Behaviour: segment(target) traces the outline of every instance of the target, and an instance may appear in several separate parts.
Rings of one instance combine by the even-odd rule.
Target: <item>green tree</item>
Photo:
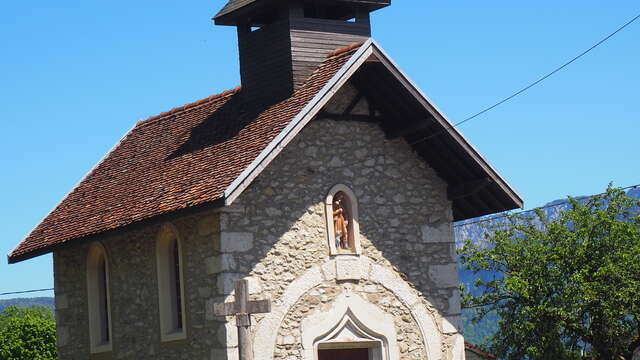
[[[464,307],[477,309],[476,321],[495,310],[499,316],[499,330],[490,343],[490,350],[506,359],[630,359],[634,349],[640,346],[640,217],[638,213],[639,202],[626,196],[624,191],[610,187],[604,194],[584,200],[569,199],[570,206],[551,222],[540,209],[532,216],[511,216],[507,225],[487,234],[488,245],[480,246],[467,241],[461,252],[461,265],[477,275],[486,271],[498,274],[495,278],[484,281],[478,278],[475,285],[481,290],[475,296],[466,290],[463,297]]]
[[[0,360],[50,360],[57,359],[56,336],[56,326],[53,314],[50,309],[43,307],[35,307],[27,309],[15,307],[9,307],[0,313]]]

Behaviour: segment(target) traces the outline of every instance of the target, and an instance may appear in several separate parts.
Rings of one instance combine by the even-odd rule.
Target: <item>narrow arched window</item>
[[[332,255],[343,254],[361,254],[361,249],[359,235],[358,210],[357,201],[355,195],[351,189],[344,185],[339,184],[335,186],[330,190],[325,202],[327,220],[327,231],[330,250]]]
[[[185,314],[184,307],[183,265],[182,252],[180,240],[175,229],[169,225],[164,225],[158,237],[157,244],[157,260],[158,278],[159,304],[161,335],[162,341],[172,341],[186,338]]]
[[[109,262],[104,248],[100,243],[95,243],[90,248],[87,260],[87,281],[88,297],[89,323],[91,348],[91,352],[95,353],[111,351],[111,325],[110,302],[109,277]]]

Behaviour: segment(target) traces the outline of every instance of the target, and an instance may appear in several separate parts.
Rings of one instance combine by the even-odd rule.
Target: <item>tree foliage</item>
[[[476,321],[494,310],[500,316],[499,330],[490,343],[490,350],[506,359],[630,359],[634,349],[640,346],[640,217],[637,212],[639,201],[627,197],[622,190],[609,187],[605,194],[581,201],[569,199],[570,207],[553,220],[549,220],[542,211],[537,211],[533,217],[512,216],[507,225],[487,235],[488,246],[479,246],[467,241],[460,255],[462,266],[476,274],[490,271],[501,275],[485,281],[478,279],[475,284],[483,291],[474,294],[464,291],[464,307],[477,309]]]
[[[53,314],[50,309],[43,307],[35,307],[27,309],[15,307],[9,307],[0,313],[0,360],[50,360],[57,359],[56,336],[56,326]]]

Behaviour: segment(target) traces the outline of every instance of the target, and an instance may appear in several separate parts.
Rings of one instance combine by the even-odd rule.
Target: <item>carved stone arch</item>
[[[111,340],[112,334],[110,280],[110,265],[108,253],[105,248],[100,242],[96,241],[91,244],[87,253],[86,268],[87,293],[89,322],[89,331],[90,349],[91,353],[97,353],[108,352],[112,350],[112,344]]]
[[[165,342],[186,339],[187,333],[184,288],[184,253],[182,245],[182,241],[178,231],[174,225],[170,223],[165,223],[161,227],[156,238],[156,261],[157,269],[158,297],[161,341]],[[175,255],[173,252],[177,245],[177,268],[176,270]]]
[[[341,192],[346,196],[349,201],[347,206],[348,208],[350,224],[349,229],[349,234],[353,239],[353,253],[359,255],[362,253],[362,249],[360,239],[360,234],[358,208],[358,202],[355,193],[347,186],[343,184],[337,184],[330,189],[325,199],[325,207],[327,230],[330,252],[331,255],[338,255],[340,252],[336,245],[336,237],[334,232],[333,209],[333,202],[335,195]]]
[[[272,312],[267,314],[257,325],[254,340],[254,360],[272,360],[280,327],[289,312],[299,300],[310,290],[326,281],[336,281],[336,268],[338,259],[331,259],[320,265],[312,267],[289,285],[282,296],[274,302]],[[421,298],[414,294],[412,288],[399,276],[391,270],[372,262],[369,258],[362,256],[358,258],[361,264],[362,279],[371,281],[379,284],[394,294],[399,300],[410,312],[414,320],[418,325],[427,355],[427,360],[442,360],[441,348],[442,344],[442,336],[433,315],[422,302]]]
[[[397,343],[395,326],[393,316],[384,312],[374,305],[363,299],[357,294],[347,293],[339,296],[334,302],[330,311],[321,313],[308,317],[302,321],[302,345],[304,353],[303,360],[318,360],[318,349],[339,348],[348,343],[356,343],[361,347],[369,348],[372,355],[372,360],[399,360],[400,355]]]

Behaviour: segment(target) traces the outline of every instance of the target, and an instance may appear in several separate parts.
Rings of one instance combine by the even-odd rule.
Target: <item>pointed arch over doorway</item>
[[[254,354],[255,360],[273,360],[273,356],[277,343],[278,332],[281,325],[288,313],[304,294],[325,281],[336,281],[336,259],[331,259],[320,265],[314,266],[289,285],[282,296],[274,304],[271,313],[266,314],[264,318],[257,324],[254,339]],[[364,255],[357,258],[360,262],[364,281],[369,280],[379,284],[395,294],[402,305],[406,306],[419,327],[420,333],[427,355],[427,360],[441,360],[443,355],[441,349],[443,339],[434,315],[413,291],[407,282],[402,279],[397,273],[381,265],[376,264]],[[232,357],[234,348],[228,348],[228,355]]]
[[[302,321],[302,344],[304,351],[303,360],[319,360],[319,354],[324,351],[368,349],[368,360],[399,360],[400,356],[398,348],[393,316],[384,312],[374,305],[366,301],[356,294],[346,293],[339,296],[333,304],[331,310],[311,316]]]

